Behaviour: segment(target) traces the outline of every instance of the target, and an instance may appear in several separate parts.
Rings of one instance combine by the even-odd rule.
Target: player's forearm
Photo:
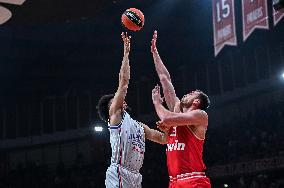
[[[152,135],[150,139],[151,140],[155,142],[164,145],[162,144],[167,144],[168,139],[167,136],[168,134],[167,133],[163,133],[153,129],[151,129],[151,135]]]
[[[168,132],[164,132],[163,134],[162,132],[161,140],[161,144],[167,144],[168,142]]]
[[[178,99],[175,92],[174,88],[170,80],[166,79],[161,79],[161,84],[163,89],[163,93],[164,95],[165,101],[169,110],[173,112],[174,110],[174,108]]]
[[[122,87],[128,86],[129,81],[130,77],[130,71],[129,60],[128,55],[124,55],[120,71],[119,76],[119,86]]]
[[[158,53],[159,52],[154,52],[153,55],[154,60],[156,69],[157,72],[162,86],[165,99],[167,105],[170,111],[174,111],[174,107],[176,102],[176,96],[174,88],[171,81],[170,75],[168,71],[164,65]]]
[[[167,133],[165,133],[152,129],[151,129],[146,125],[142,123],[141,123],[144,129],[146,139],[147,139],[160,144],[166,144],[167,142]]]
[[[160,79],[160,80],[164,79],[164,77],[170,81],[171,80],[170,75],[167,69],[163,63],[161,57],[160,57],[158,52],[157,51],[152,53],[153,55],[154,62],[157,73]]]
[[[123,105],[123,101],[124,101],[126,96],[128,87],[129,79],[128,79],[122,75],[120,75],[119,81],[119,85],[112,102],[110,107],[109,114],[111,115],[115,113],[116,113],[117,110],[121,109]]]
[[[130,69],[128,56],[124,56],[120,70],[119,75],[119,84],[118,89],[116,93],[115,97],[120,105],[122,105],[127,92],[130,76]]]
[[[127,62],[128,61],[129,63],[129,52],[124,52],[124,54],[122,62]]]
[[[179,113],[172,112],[163,107],[163,105],[161,104],[154,104],[156,112],[160,119],[163,124],[167,127],[178,126],[190,124],[190,119],[186,119],[182,117],[181,118]]]
[[[163,145],[168,143],[168,134],[167,133],[163,133],[159,132],[159,136],[157,140],[157,144],[158,143]]]
[[[157,114],[161,120],[163,120],[169,115],[170,111],[167,110],[162,104],[158,103],[154,103],[154,106]]]

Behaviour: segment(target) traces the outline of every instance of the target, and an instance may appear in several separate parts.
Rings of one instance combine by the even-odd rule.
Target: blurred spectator
[[[220,125],[219,127],[209,126],[206,143],[204,150],[205,154],[205,161],[208,167],[220,164],[231,164],[244,161],[252,161],[258,159],[282,155],[284,155],[284,107],[284,102],[259,109],[254,113],[249,114],[244,119],[236,118],[229,124]],[[64,161],[59,162],[54,170],[48,166],[34,161],[27,161],[25,164],[19,163],[16,169],[9,169],[6,163],[0,163],[0,188],[21,188],[25,187],[34,188],[100,188],[104,187],[105,171],[108,166],[110,154],[108,142],[100,142],[100,144],[94,144],[94,147],[100,147],[105,149],[99,151],[104,153],[105,160],[95,160],[87,162],[82,153],[78,153],[73,165],[66,166]],[[165,147],[150,142],[146,142],[147,146],[143,167],[141,172],[143,176],[143,187],[150,188],[150,187],[163,188],[168,187],[168,177],[166,163]],[[284,188],[283,170],[274,170],[274,171],[230,177],[218,179],[211,179],[213,188],[218,187],[224,187],[226,183],[230,188]],[[90,138],[90,141],[95,142],[95,139]]]

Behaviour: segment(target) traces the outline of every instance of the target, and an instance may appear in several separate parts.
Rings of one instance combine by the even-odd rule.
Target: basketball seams
[[[128,10],[124,12],[124,15],[136,25],[139,27],[142,27],[143,26],[143,22],[139,15],[133,11]]]

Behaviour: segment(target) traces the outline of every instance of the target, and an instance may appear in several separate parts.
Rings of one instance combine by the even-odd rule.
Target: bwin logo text
[[[169,144],[167,144],[167,151],[175,151],[184,150],[185,148],[185,143],[178,143],[178,140],[175,140],[175,143]]]

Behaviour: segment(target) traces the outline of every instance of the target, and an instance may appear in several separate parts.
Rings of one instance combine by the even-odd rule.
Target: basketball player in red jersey
[[[152,92],[152,98],[155,109],[160,119],[158,123],[158,128],[163,131],[168,131],[167,158],[167,162],[169,177],[170,179],[169,188],[211,188],[209,177],[208,179],[205,174],[206,167],[203,161],[203,146],[208,123],[208,115],[204,110],[209,106],[210,102],[208,96],[198,89],[183,96],[181,100],[178,99],[171,81],[170,75],[163,63],[159,55],[156,45],[157,35],[157,31],[154,31],[151,48],[153,56],[155,67],[159,77],[162,86],[163,92],[168,109],[165,108],[162,104],[163,101],[160,92],[160,87],[156,86]]]

